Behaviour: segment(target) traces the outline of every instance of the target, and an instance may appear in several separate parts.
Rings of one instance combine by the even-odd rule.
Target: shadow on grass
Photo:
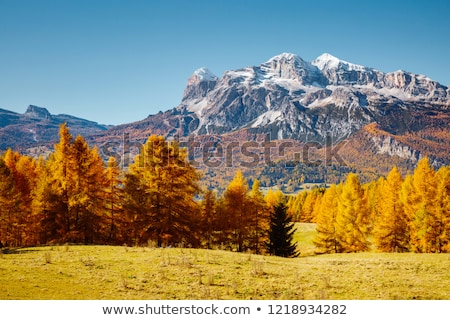
[[[36,248],[15,248],[3,247],[5,248],[1,248],[0,251],[3,254],[20,254],[30,252],[34,252],[39,250]]]

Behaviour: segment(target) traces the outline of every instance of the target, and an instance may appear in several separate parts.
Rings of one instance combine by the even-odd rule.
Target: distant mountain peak
[[[299,60],[297,59],[303,60],[301,57],[296,54],[287,52],[284,52],[280,54],[273,57],[268,60],[268,62],[276,60],[278,61],[281,60],[288,60],[286,61]]]
[[[321,71],[325,70],[343,68],[348,71],[351,70],[360,71],[364,71],[370,69],[366,67],[361,65],[354,64],[344,60],[342,60],[328,53],[324,53],[311,62],[311,64],[315,66],[321,70]]]
[[[211,72],[207,67],[202,67],[198,69],[194,71],[194,72],[190,78],[191,79],[198,82],[205,81],[215,81],[219,78]]]
[[[31,118],[46,119],[51,119],[51,115],[49,111],[45,108],[33,105],[29,105],[25,113],[24,112],[24,116]]]

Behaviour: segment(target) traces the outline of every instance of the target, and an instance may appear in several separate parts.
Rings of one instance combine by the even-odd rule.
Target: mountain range
[[[372,170],[374,174],[384,174],[388,167],[394,163],[409,171],[420,157],[429,156],[436,166],[450,164],[450,88],[424,76],[400,70],[388,73],[342,60],[326,53],[309,62],[292,53],[282,53],[259,65],[226,71],[220,78],[204,67],[196,70],[188,80],[181,102],[173,109],[153,115],[137,122],[111,127],[65,115],[53,116],[45,109],[31,105],[23,115],[0,109],[0,129],[1,147],[25,148],[55,140],[55,134],[58,122],[67,122],[73,133],[85,135],[90,143],[101,146],[106,144],[117,152],[130,152],[123,142],[124,133],[127,140],[143,142],[151,133],[159,134],[193,143],[188,137],[195,137],[197,151],[191,153],[192,160],[213,156],[217,159],[225,141],[238,141],[242,144],[246,141],[293,141],[290,160],[296,160],[297,151],[309,144],[314,146],[312,152],[320,158],[331,145],[340,152],[340,159],[345,159],[345,165],[366,172]],[[205,141],[209,141],[208,150],[202,149],[202,145]],[[256,159],[255,153],[244,154]],[[262,164],[260,173],[266,170]]]

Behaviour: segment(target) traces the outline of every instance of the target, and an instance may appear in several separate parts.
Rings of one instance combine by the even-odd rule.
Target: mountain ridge
[[[19,113],[0,108],[0,150],[5,150],[9,148],[16,150],[25,150],[33,147],[42,146],[51,147],[58,139],[59,124],[66,123],[70,127],[74,135],[78,135],[89,136],[107,130],[110,126],[99,124],[96,122],[65,114],[52,115],[46,108],[34,105],[29,105],[24,113]]]
[[[342,60],[328,53],[324,53],[309,63],[294,53],[281,53],[258,65],[225,71],[219,78],[204,66],[196,70],[188,79],[180,103],[172,109],[152,115],[136,122],[109,127],[91,123],[85,136],[89,143],[99,146],[101,150],[111,149],[123,154],[131,152],[125,144],[130,143],[134,146],[145,141],[150,134],[158,134],[170,139],[177,139],[189,142],[190,137],[198,137],[198,141],[207,142],[208,150],[204,145],[192,156],[198,160],[205,156],[205,152],[217,152],[220,141],[230,141],[234,139],[240,144],[267,137],[270,141],[292,139],[299,148],[312,143],[318,149],[347,142],[347,146],[341,150],[348,155],[353,155],[353,159],[346,158],[347,165],[364,170],[372,165],[379,174],[384,174],[394,156],[405,170],[410,170],[412,165],[422,156],[432,157],[435,164],[450,164],[450,139],[448,129],[450,122],[450,88],[443,85],[425,76],[403,71],[385,73],[378,70]],[[22,117],[42,125],[64,120],[70,116],[54,116],[37,106],[30,106]],[[5,137],[3,130],[10,125],[18,114],[0,110],[0,137]],[[363,157],[379,157],[385,164],[379,164]],[[88,123],[72,120],[72,124],[80,128]],[[33,134],[28,127],[28,140],[32,141]],[[105,156],[113,154],[106,152]]]

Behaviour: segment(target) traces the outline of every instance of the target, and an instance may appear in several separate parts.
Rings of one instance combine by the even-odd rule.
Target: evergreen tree
[[[296,257],[300,254],[297,250],[296,245],[293,241],[293,236],[295,232],[295,226],[293,222],[291,217],[287,213],[287,206],[283,202],[279,202],[273,209],[271,213],[270,220],[269,239],[266,244],[268,252],[273,255],[284,257]]]

